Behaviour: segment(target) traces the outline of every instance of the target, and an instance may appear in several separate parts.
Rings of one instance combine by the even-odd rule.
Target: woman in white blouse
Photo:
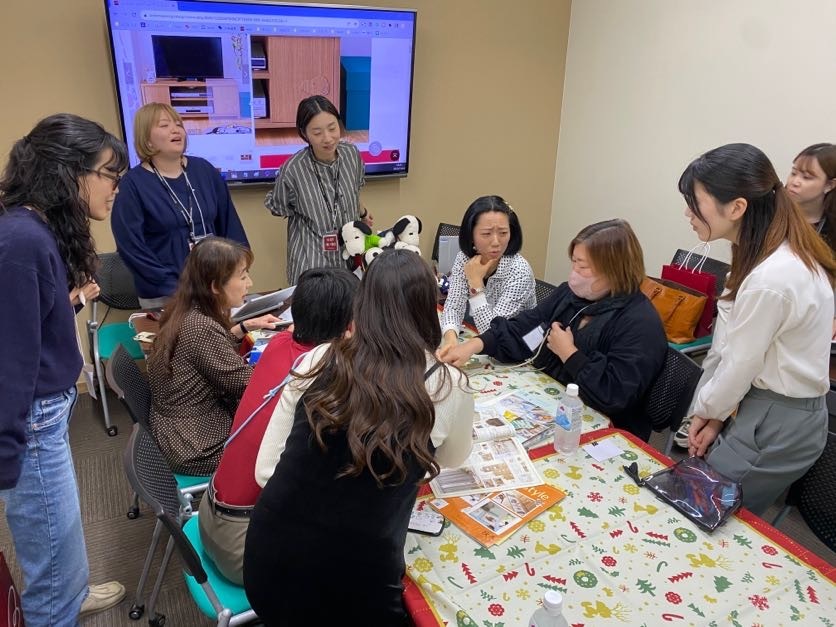
[[[711,349],[703,363],[704,372],[692,405],[693,418],[689,433],[689,454],[702,456],[723,475],[743,483],[743,505],[760,516],[790,483],[802,476],[816,462],[826,443],[828,416],[824,398],[829,388],[829,341],[834,308],[832,287],[836,273],[836,264],[829,249],[803,217],[763,152],[749,144],[729,144],[705,153],[690,164],[679,180],[679,189],[687,201],[686,215],[701,241],[726,239],[732,242],[732,262],[726,289],[718,304],[718,316]]]
[[[534,274],[530,265],[519,252],[522,246],[522,232],[518,217],[511,207],[499,196],[483,196],[475,200],[464,214],[459,234],[460,251],[456,257],[450,276],[450,285],[441,321],[443,338],[442,347],[455,344],[468,308],[478,332],[487,331],[494,316],[509,317],[536,305]]]

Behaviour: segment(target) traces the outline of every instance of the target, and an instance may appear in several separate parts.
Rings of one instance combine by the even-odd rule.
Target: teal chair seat
[[[128,322],[122,322],[118,323],[109,323],[99,327],[98,332],[99,353],[101,358],[105,360],[109,360],[119,343],[124,346],[132,358],[137,360],[145,358],[143,352],[140,346],[133,338],[136,334],[136,330],[131,327]]]
[[[212,561],[205,553],[200,536],[197,517],[191,517],[185,523],[183,530],[201,561],[208,578],[208,582],[217,595],[222,605],[230,610],[234,616],[251,610],[244,588],[231,582],[221,575]],[[217,617],[217,612],[213,607],[203,588],[194,578],[184,572],[184,577],[190,593],[201,611],[207,616],[214,619]]]
[[[183,492],[192,487],[199,486],[198,492],[205,488],[211,476],[192,476],[173,473],[179,490]]]
[[[692,342],[679,344],[671,342],[669,342],[669,346],[675,350],[685,354],[696,352],[706,351],[710,346],[713,339],[713,335],[708,335],[696,339]]]

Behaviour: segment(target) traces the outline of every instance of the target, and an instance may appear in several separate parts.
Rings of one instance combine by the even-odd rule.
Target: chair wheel
[[[163,627],[166,623],[166,619],[165,615],[161,614],[156,614],[154,618],[149,620],[149,625],[152,627]]]
[[[118,434],[118,430],[116,425],[113,425],[107,429],[107,434],[111,437],[115,436]]]
[[[131,520],[137,519],[139,516],[139,508],[137,507],[132,507],[128,510],[127,514],[127,518]]]
[[[133,604],[130,609],[128,615],[131,620],[139,620],[144,613],[144,605]]]

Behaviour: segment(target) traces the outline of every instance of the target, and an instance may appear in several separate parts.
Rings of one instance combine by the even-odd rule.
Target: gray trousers
[[[243,585],[243,566],[244,546],[250,518],[232,517],[215,511],[209,501],[208,494],[204,494],[200,504],[198,521],[201,540],[206,553],[214,563],[220,573],[227,579],[238,585]]]
[[[724,428],[705,458],[711,466],[727,477],[741,482],[744,506],[760,517],[785,489],[804,474],[816,461],[823,451],[827,440],[828,416],[824,396],[816,398],[791,398],[773,392],[752,387],[740,403],[736,417],[728,419]]]

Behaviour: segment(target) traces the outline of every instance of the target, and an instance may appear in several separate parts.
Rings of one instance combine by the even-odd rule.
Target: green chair
[[[183,514],[183,498],[162,454],[150,433],[139,423],[134,426],[124,457],[124,464],[129,483],[142,500],[152,508],[157,519],[151,547],[145,561],[135,600],[129,611],[129,617],[134,620],[140,619],[145,611],[144,587],[163,527],[169,532],[169,537],[153,589],[148,601],[149,624],[153,627],[162,627],[165,623],[165,616],[157,612],[155,607],[161,583],[174,549],[178,550],[183,563],[187,586],[200,610],[222,627],[240,625],[258,619],[247,600],[243,587],[238,586],[222,577],[205,555],[199,535],[198,522],[196,516],[186,519]]]
[[[101,291],[97,299],[93,301],[91,317],[87,324],[87,329],[98,386],[98,395],[101,401],[106,429],[109,436],[115,436],[118,431],[116,425],[112,425],[107,398],[103,363],[109,360],[118,346],[122,344],[133,359],[142,359],[144,356],[140,346],[133,338],[136,332],[128,322],[120,322],[104,323],[110,310],[139,310],[140,306],[130,271],[126,267],[117,252],[99,254],[100,265],[96,278]],[[108,306],[101,323],[98,319],[98,306],[99,301]],[[91,396],[96,396],[95,390],[91,390]]]

